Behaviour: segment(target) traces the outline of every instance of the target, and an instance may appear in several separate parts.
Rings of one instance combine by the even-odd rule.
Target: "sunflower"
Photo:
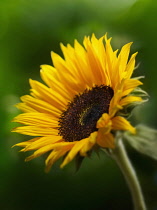
[[[111,46],[111,38],[108,39],[106,34],[98,40],[93,33],[92,37],[84,37],[83,46],[79,44],[77,40],[74,41],[74,48],[70,45],[65,46],[61,43],[61,47],[64,57],[64,59],[52,51],[52,55],[53,66],[45,65],[41,65],[41,77],[45,84],[43,84],[35,80],[30,79],[31,93],[20,98],[22,102],[16,105],[23,113],[14,118],[13,121],[24,125],[13,129],[13,131],[22,134],[32,136],[32,139],[13,145],[23,147],[22,152],[34,150],[34,153],[25,159],[28,161],[47,153],[47,158],[45,162],[47,172],[51,167],[59,158],[64,157],[60,167],[62,168],[77,156],[87,156],[91,150],[97,147],[104,148],[114,149],[116,145],[115,133],[119,130],[123,131],[127,130],[134,134],[136,133],[136,129],[132,126],[126,118],[120,114],[124,108],[133,103],[142,101],[142,98],[133,94],[133,92],[138,86],[142,84],[137,78],[131,78],[133,72],[135,68],[135,61],[136,53],[129,57],[131,43],[124,45],[118,54],[118,50],[114,51]]]

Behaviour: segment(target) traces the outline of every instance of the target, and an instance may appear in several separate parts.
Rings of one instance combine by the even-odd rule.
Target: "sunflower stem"
[[[117,145],[115,149],[112,150],[111,154],[112,158],[116,161],[120,168],[125,178],[131,193],[135,209],[136,210],[146,210],[146,207],[144,199],[140,185],[140,184],[135,171],[129,159],[125,148],[123,143],[121,139],[118,139]]]

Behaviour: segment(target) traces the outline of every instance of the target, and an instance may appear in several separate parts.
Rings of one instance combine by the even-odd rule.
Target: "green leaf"
[[[137,132],[136,135],[134,135],[128,132],[125,132],[123,137],[128,141],[131,146],[139,152],[149,156],[150,157],[156,160],[157,160],[157,130],[149,128],[149,127],[143,125],[139,125],[135,128],[137,128]]]

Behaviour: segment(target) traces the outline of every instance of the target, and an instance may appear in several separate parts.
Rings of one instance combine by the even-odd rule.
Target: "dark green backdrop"
[[[100,153],[100,158],[93,154],[91,158],[85,160],[79,172],[75,173],[75,168],[73,162],[62,170],[59,169],[59,161],[53,168],[49,174],[44,174],[44,158],[39,158],[25,164],[24,159],[28,154],[24,154],[18,153],[18,148],[11,149],[11,146],[17,142],[29,139],[29,137],[11,133],[10,129],[16,125],[11,123],[11,119],[19,113],[13,105],[19,102],[19,97],[29,93],[29,89],[28,78],[40,80],[39,75],[40,64],[51,64],[50,51],[61,53],[59,46],[60,42],[73,44],[75,38],[82,42],[84,35],[90,35],[94,32],[98,38],[108,32],[109,36],[113,37],[113,44],[115,48],[119,48],[124,44],[133,40],[132,52],[138,51],[137,61],[140,65],[135,75],[145,75],[144,84],[144,89],[150,93],[150,101],[143,106],[135,110],[133,121],[137,124],[141,122],[154,128],[157,128],[157,116],[156,112],[157,94],[157,13],[157,2],[149,0],[132,0],[128,1],[118,0],[74,0],[0,0],[0,86],[1,100],[0,107],[1,135],[0,144],[0,209],[5,210],[47,210],[51,209],[56,210],[124,210],[132,210],[132,204],[128,189],[120,172],[114,162]],[[127,147],[130,157],[135,167],[143,189],[147,204],[150,210],[157,210],[157,163],[149,158],[139,154],[128,146]]]

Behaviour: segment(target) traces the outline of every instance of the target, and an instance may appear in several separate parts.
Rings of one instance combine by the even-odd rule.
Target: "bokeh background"
[[[157,129],[157,116],[156,112],[157,92],[157,1],[145,0],[43,0],[0,0],[0,91],[1,95],[0,110],[0,122],[1,128],[0,141],[0,209],[5,210],[38,210],[42,209],[65,210],[124,210],[132,210],[133,208],[129,192],[123,177],[115,163],[103,154],[99,157],[93,153],[91,159],[85,159],[79,171],[75,173],[74,161],[62,170],[59,169],[60,160],[47,175],[44,172],[44,158],[39,158],[25,164],[24,159],[28,154],[24,154],[18,153],[19,148],[11,148],[12,145],[20,141],[29,139],[29,137],[11,133],[10,129],[17,125],[11,123],[11,119],[19,113],[13,105],[19,102],[21,96],[29,93],[29,78],[40,80],[39,75],[40,64],[51,64],[50,51],[54,51],[61,54],[59,46],[60,42],[73,44],[73,40],[77,39],[82,43],[84,35],[90,35],[94,32],[98,38],[108,32],[108,35],[113,37],[112,43],[115,49],[120,47],[127,42],[133,41],[132,52],[138,51],[137,62],[141,64],[136,71],[135,76],[145,75],[144,84],[143,88],[149,92],[150,98],[149,102],[135,110],[133,118],[134,123],[143,123]],[[147,157],[136,152],[127,145],[128,152],[140,180],[145,197],[148,206],[148,210],[157,210],[157,162]]]

